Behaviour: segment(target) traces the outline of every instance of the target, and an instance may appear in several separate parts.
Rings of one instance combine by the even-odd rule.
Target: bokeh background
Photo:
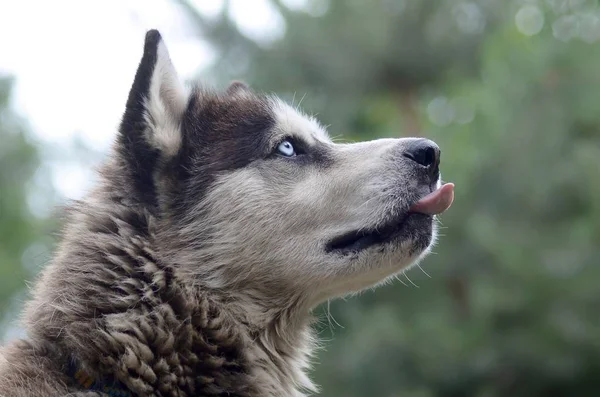
[[[503,396],[600,396],[600,6],[596,0],[346,0],[44,1],[0,0],[0,339],[4,342],[25,335],[17,320],[29,283],[52,255],[61,206],[84,195],[94,181],[93,169],[108,154],[142,50],[144,32],[151,27],[161,29],[180,75],[221,89],[232,79],[242,79],[258,90],[277,93],[316,115],[338,139],[353,141],[382,137],[425,136],[436,140],[443,150],[443,179],[457,183],[455,206],[443,216],[442,238],[431,256],[392,285],[318,308],[320,337],[325,341],[312,376],[323,388],[322,396],[484,397]]]

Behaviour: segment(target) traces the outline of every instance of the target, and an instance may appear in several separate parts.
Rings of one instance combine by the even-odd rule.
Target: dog
[[[5,346],[0,355],[0,396],[302,396],[319,391],[306,374],[316,341],[311,332],[311,309],[323,301],[377,286],[425,257],[436,238],[436,217],[452,205],[454,184],[442,184],[439,171],[440,150],[433,141],[421,138],[385,139],[356,143],[333,143],[320,123],[274,96],[255,93],[246,84],[235,81],[223,92],[181,84],[159,31],[146,32],[143,55],[134,78],[111,155],[99,170],[99,182],[84,199],[70,206],[57,251],[37,281],[23,315],[28,337]]]

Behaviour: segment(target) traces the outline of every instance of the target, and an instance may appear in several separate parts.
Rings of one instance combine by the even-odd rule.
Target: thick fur
[[[310,310],[322,301],[374,286],[419,260],[428,250],[435,236],[434,218],[418,214],[407,217],[395,240],[362,250],[337,251],[329,246],[334,238],[354,230],[375,230],[394,218],[406,214],[410,205],[439,185],[439,177],[402,154],[416,139],[390,139],[352,144],[333,144],[318,122],[273,97],[254,94],[244,83],[235,82],[223,93],[213,93],[195,86],[187,88],[180,83],[159,33],[150,30],[111,157],[101,169],[101,182],[86,198],[72,207],[57,253],[36,284],[24,317],[28,338],[4,347],[0,355],[0,396],[30,396],[101,395],[81,389],[66,373],[72,361],[97,378],[117,379],[137,396],[298,396],[317,391],[305,373],[315,343],[310,328]],[[296,157],[278,155],[277,146],[285,139],[294,144]]]

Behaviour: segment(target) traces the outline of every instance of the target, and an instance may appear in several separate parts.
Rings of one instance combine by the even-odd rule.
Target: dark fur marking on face
[[[322,168],[326,168],[331,167],[334,163],[334,158],[331,152],[328,147],[323,144],[318,144],[313,151],[312,158],[313,162],[320,166]]]
[[[234,97],[210,93],[196,89],[192,96],[182,122],[183,140],[182,149],[177,159],[177,176],[182,179],[184,192],[175,198],[175,213],[183,214],[190,205],[195,205],[204,195],[219,173],[242,168],[254,161],[270,155],[269,142],[270,134],[275,124],[275,119],[268,102],[265,98],[253,95],[247,95],[243,97]]]

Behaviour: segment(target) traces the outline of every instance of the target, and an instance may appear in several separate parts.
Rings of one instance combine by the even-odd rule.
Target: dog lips
[[[438,189],[424,197],[416,203],[410,208],[410,212],[421,213],[431,215],[435,215],[440,214],[448,209],[452,204],[454,197],[454,184],[448,183],[443,185]]]

